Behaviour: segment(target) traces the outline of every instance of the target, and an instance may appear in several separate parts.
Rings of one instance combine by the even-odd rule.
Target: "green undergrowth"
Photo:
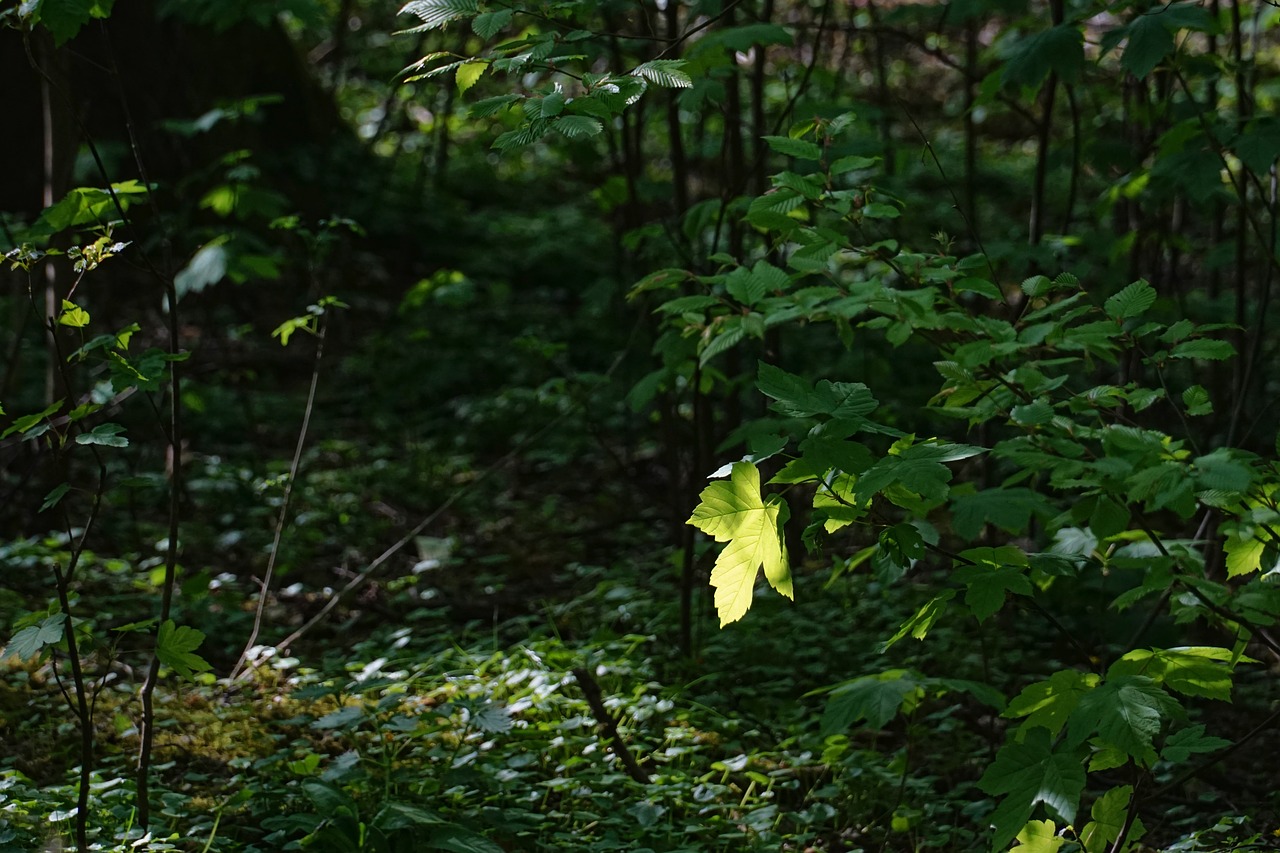
[[[563,566],[565,596],[545,598],[537,610],[504,621],[460,620],[422,601],[427,582],[407,580],[388,600],[398,619],[345,617],[346,648],[331,639],[296,657],[262,648],[245,680],[165,681],[156,698],[160,722],[155,749],[161,828],[148,837],[132,826],[132,755],[137,743],[128,672],[120,672],[96,695],[100,761],[91,802],[98,849],[466,851],[537,850],[726,851],[749,850],[961,850],[981,847],[987,817],[997,804],[977,788],[984,755],[1003,740],[1000,691],[978,685],[986,656],[998,651],[1003,674],[987,672],[988,682],[1016,684],[1055,654],[1053,632],[1031,622],[1010,621],[1003,648],[960,623],[939,626],[929,643],[903,643],[884,655],[865,642],[866,631],[891,629],[891,613],[910,607],[920,592],[909,584],[881,585],[872,574],[829,577],[816,565],[796,567],[797,604],[762,598],[750,621],[716,632],[707,624],[698,654],[686,659],[675,650],[675,573],[659,565]],[[69,828],[75,734],[46,666],[7,669],[0,694],[6,744],[0,781],[0,850],[26,850]],[[1176,850],[1212,850],[1256,836],[1263,825],[1231,820],[1197,834],[1179,833],[1177,809],[1162,832]],[[631,778],[575,671],[588,673],[647,782]],[[826,695],[829,684],[861,675],[876,687],[840,704]],[[1206,788],[1204,804],[1181,812],[1189,827],[1197,827],[1214,794]],[[1245,683],[1238,704],[1254,699]]]

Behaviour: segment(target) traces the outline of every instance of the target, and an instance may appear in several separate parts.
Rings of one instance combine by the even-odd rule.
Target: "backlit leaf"
[[[759,471],[753,463],[743,461],[733,464],[730,480],[711,483],[700,495],[701,501],[688,522],[720,542],[730,543],[718,556],[710,581],[715,590],[715,604],[721,627],[741,618],[750,607],[757,574],[762,567],[771,586],[786,597],[793,598],[789,564],[779,529],[784,506],[778,498],[765,502],[761,496]]]

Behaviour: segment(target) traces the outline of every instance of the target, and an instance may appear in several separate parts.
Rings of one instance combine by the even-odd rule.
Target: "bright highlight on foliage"
[[[752,462],[740,461],[733,465],[730,480],[711,483],[701,494],[701,502],[688,522],[720,542],[731,543],[719,554],[710,581],[715,590],[715,605],[722,627],[741,618],[751,605],[757,572],[762,568],[770,585],[782,595],[794,600],[789,561],[780,528],[788,514],[785,502],[776,496],[765,501],[761,495],[759,470]]]

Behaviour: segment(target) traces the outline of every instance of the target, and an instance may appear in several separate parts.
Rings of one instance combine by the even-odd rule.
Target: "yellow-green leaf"
[[[1229,578],[1251,573],[1258,570],[1261,566],[1266,544],[1252,535],[1252,530],[1244,529],[1227,536],[1225,541],[1226,563]]]
[[[477,83],[490,64],[486,61],[481,60],[465,62],[458,67],[456,74],[456,82],[459,92],[465,92]]]
[[[729,543],[718,557],[711,576],[711,583],[715,590],[715,603],[722,627],[741,618],[750,607],[757,573],[762,567],[771,586],[786,597],[794,598],[789,563],[778,527],[785,518],[785,505],[778,498],[766,502],[761,496],[759,471],[753,463],[743,461],[733,464],[730,480],[713,482],[700,495],[701,501],[688,522],[720,542]]]
[[[90,321],[90,316],[86,310],[67,300],[62,300],[62,311],[58,319],[59,324],[75,328],[82,328],[88,325]]]
[[[1013,847],[1011,853],[1056,853],[1065,842],[1064,838],[1057,836],[1055,822],[1051,820],[1033,820],[1028,822],[1016,837],[1019,846]]]

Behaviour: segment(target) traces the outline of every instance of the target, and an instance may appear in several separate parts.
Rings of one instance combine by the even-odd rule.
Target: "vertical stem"
[[[976,177],[977,165],[977,131],[973,113],[975,108],[978,82],[978,25],[975,16],[965,22],[964,91],[963,131],[964,137],[964,195],[970,229],[974,232],[972,239],[977,240],[978,225],[977,212],[977,182]]]

